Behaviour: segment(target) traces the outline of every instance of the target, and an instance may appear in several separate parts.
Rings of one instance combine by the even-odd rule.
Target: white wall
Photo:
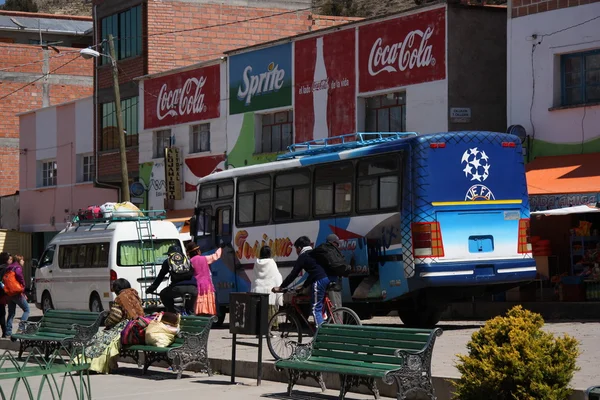
[[[535,139],[558,144],[572,143],[581,144],[582,140],[586,142],[600,136],[600,105],[554,110],[549,109],[560,105],[561,82],[560,77],[560,54],[600,49],[600,20],[591,21],[575,28],[575,26],[600,14],[600,3],[585,5],[550,11],[508,20],[508,97],[507,114],[508,124],[519,124],[524,126],[528,134],[533,135],[535,126]],[[550,149],[551,153],[562,154],[568,147],[555,146]],[[535,94],[532,107],[532,96],[535,82]],[[541,40],[541,44],[537,44],[532,54],[532,47]],[[532,38],[533,34],[537,35],[537,41]],[[534,73],[532,77],[532,60]],[[562,32],[556,31],[570,28]]]
[[[89,97],[78,101],[75,104],[76,113],[75,118],[76,146],[76,154],[93,153],[93,137],[94,139],[93,130],[93,97]]]
[[[57,111],[56,107],[48,107],[36,111],[36,150],[36,159],[37,161],[49,159],[55,159],[57,155]]]

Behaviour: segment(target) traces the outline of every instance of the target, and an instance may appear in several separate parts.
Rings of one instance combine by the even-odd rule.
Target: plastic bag
[[[134,217],[143,216],[143,213],[139,209],[139,208],[130,202],[124,202],[122,203],[116,203],[114,206],[113,216],[119,218],[117,217],[127,218]]]
[[[149,323],[145,330],[145,337],[146,345],[154,346],[159,347],[167,347],[174,342],[175,336],[178,332],[178,326],[173,326],[163,323],[162,320],[163,314],[161,313],[158,318],[154,320]]]
[[[112,202],[108,202],[99,207],[101,208],[100,209],[103,214],[103,217],[109,219],[107,218],[112,218],[114,209],[117,203]]]

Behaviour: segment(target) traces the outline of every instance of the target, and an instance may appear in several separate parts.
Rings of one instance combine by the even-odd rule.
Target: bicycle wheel
[[[283,310],[276,313],[270,320],[268,325],[267,340],[268,347],[271,354],[276,360],[284,358],[289,358],[293,352],[297,344],[302,343],[302,335],[300,322],[296,316],[291,312],[287,310]]]
[[[332,311],[333,317],[328,319],[327,323],[339,324],[350,325],[362,325],[361,321],[357,314],[351,309],[346,307],[339,307]]]

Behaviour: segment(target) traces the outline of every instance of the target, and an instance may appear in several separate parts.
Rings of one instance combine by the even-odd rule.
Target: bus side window
[[[314,212],[316,216],[322,216],[334,214],[346,214],[351,212],[352,208],[352,197],[354,176],[353,165],[351,162],[338,162],[330,165],[320,166],[315,169],[315,205]]]
[[[219,246],[224,245],[231,244],[232,235],[231,222],[231,209],[232,208],[228,207],[217,209],[217,216],[216,239],[216,245]]]

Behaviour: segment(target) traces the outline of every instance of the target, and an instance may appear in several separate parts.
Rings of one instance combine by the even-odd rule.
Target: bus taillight
[[[444,257],[444,251],[442,237],[439,222],[418,222],[411,225],[412,231],[413,253],[415,258]]]
[[[519,219],[518,243],[518,254],[532,253],[532,246],[530,240],[530,219]]]
[[[115,271],[111,269],[110,272],[110,281],[112,282],[116,280],[117,280],[118,277],[116,271]]]

